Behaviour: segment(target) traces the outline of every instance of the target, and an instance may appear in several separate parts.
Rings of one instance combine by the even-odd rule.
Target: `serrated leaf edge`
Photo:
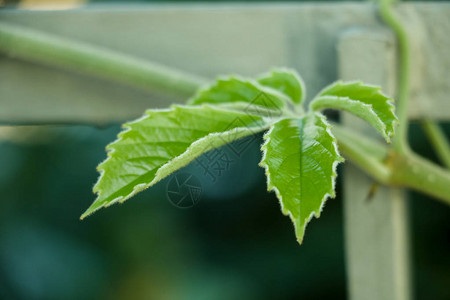
[[[160,174],[168,169],[175,163],[181,161],[186,157],[190,155],[192,150],[196,148],[197,145],[202,143],[206,140],[210,139],[214,136],[220,136],[225,134],[229,135],[236,134],[241,131],[243,133],[249,130],[245,127],[238,127],[231,130],[223,132],[217,132],[211,133],[199,139],[191,144],[186,150],[186,151],[175,157],[163,165],[156,171],[154,179],[149,184],[142,183],[134,186],[132,192],[127,195],[117,197],[110,201],[99,206],[92,210],[89,209],[95,204],[96,200],[89,207],[80,217],[81,220],[102,208],[106,208],[117,203],[122,203],[129,199],[138,193],[152,186],[179,169],[185,166],[201,155],[202,153],[192,156],[193,159],[181,165],[176,169],[166,174],[165,176]],[[114,148],[110,148],[110,146],[120,141],[125,133],[133,129],[129,126],[151,116],[150,113],[157,112],[168,112],[178,107],[186,107],[190,109],[196,108],[201,109],[208,107],[214,109],[226,110],[214,105],[203,104],[203,105],[196,106],[174,105],[167,109],[155,109],[147,110],[143,116],[129,123],[125,123],[121,126],[126,129],[119,133],[117,139],[106,146],[107,152],[107,158],[100,163],[97,167],[97,170],[100,174],[93,188],[94,194],[96,194],[97,198],[101,195],[101,191],[97,186],[104,176],[105,170],[100,167],[114,157],[110,154],[117,150]],[[252,128],[252,134],[267,129],[271,123],[268,123],[264,126]],[[266,122],[269,121],[266,117],[261,119]]]
[[[332,169],[332,190],[331,194],[327,192],[322,199],[318,214],[316,211],[311,212],[305,223],[303,235],[299,238],[298,231],[296,221],[291,212],[285,209],[282,200],[283,197],[278,189],[270,180],[270,172],[268,164],[265,162],[267,157],[267,146],[271,141],[270,135],[273,130],[276,123],[270,126],[270,129],[264,134],[263,138],[264,142],[261,147],[262,153],[262,157],[261,162],[258,164],[265,169],[266,180],[267,184],[267,191],[274,191],[280,204],[282,214],[289,216],[290,219],[294,226],[297,242],[301,245],[303,241],[307,226],[313,217],[319,218],[323,209],[328,198],[335,198],[335,187],[337,175],[337,167],[339,163],[344,162],[344,158],[340,154],[338,148],[337,141],[335,137],[331,131],[331,126],[326,120],[325,116],[319,113],[314,112],[321,120],[326,126],[326,130],[329,135],[333,138],[333,145],[337,155],[340,159],[333,162]]]
[[[324,92],[336,85],[341,84],[357,84],[360,86],[364,86],[373,88],[377,90],[376,93],[388,99],[386,101],[389,107],[389,111],[391,112],[395,119],[392,123],[392,130],[386,130],[387,134],[389,138],[394,137],[395,129],[399,125],[398,118],[395,113],[395,99],[387,95],[382,91],[382,87],[377,85],[369,84],[364,83],[362,80],[352,80],[348,81],[338,80],[326,86],[319,91],[310,103],[311,103],[315,100],[320,97],[327,96],[334,96],[332,95],[323,95]],[[354,101],[360,101],[348,97],[346,97]]]
[[[319,101],[323,99],[331,99],[339,101],[346,101],[351,103],[349,104],[359,105],[366,108],[368,113],[370,113],[372,121],[378,126],[371,125],[383,136],[387,143],[391,143],[391,138],[395,131],[388,130],[387,127],[374,110],[372,104],[367,104],[357,100],[347,97],[324,95],[326,96],[320,96],[315,98],[310,104],[310,109],[316,111],[324,109],[334,109],[346,111],[364,120],[370,124],[370,121],[366,119],[361,115],[355,112],[356,111],[349,110],[344,107],[333,106],[329,106],[325,105],[316,107],[315,104]]]

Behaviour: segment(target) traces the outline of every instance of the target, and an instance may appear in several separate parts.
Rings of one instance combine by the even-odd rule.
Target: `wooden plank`
[[[372,198],[368,199],[369,193],[375,181],[350,164],[345,164],[344,175],[344,199],[346,260],[349,292],[350,299],[361,299],[370,300],[381,299],[404,300],[410,299],[408,234],[407,229],[408,217],[406,205],[406,196],[403,190],[384,187],[380,187]],[[382,86],[387,93],[393,93],[395,84],[395,46],[393,36],[388,32],[372,29],[360,30],[356,29],[347,32],[341,36],[338,46],[339,68],[341,77],[345,80],[350,80],[356,78]],[[361,120],[346,114],[343,117],[343,123],[364,132],[368,135],[377,135],[372,129]]]
[[[295,68],[302,74],[308,87],[308,95],[312,96],[325,85],[337,79],[335,43],[341,31],[352,26],[380,26],[374,6],[368,3],[308,4],[303,3],[265,4],[227,4],[104,6],[89,6],[79,9],[63,11],[16,11],[7,9],[0,11],[1,20],[104,47],[210,78],[221,74],[238,73],[244,75],[254,75],[277,66],[286,66]],[[163,98],[141,92],[128,87],[54,68],[46,67],[0,56],[0,123],[94,122],[121,121],[141,115],[145,107],[165,107],[168,103],[184,101],[185,99]],[[446,80],[450,62],[447,50],[450,46],[450,2],[424,4],[410,3],[403,4],[398,10],[414,37],[414,54],[412,102],[410,114],[415,118],[424,116],[440,120],[448,119],[450,112],[450,102],[447,96],[450,92],[450,82]]]

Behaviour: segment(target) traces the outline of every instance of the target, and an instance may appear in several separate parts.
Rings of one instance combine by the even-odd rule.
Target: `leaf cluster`
[[[302,79],[295,71],[288,69],[277,69],[254,79],[232,76],[219,79],[212,84],[201,89],[184,105],[174,105],[164,110],[149,109],[140,119],[123,125],[124,129],[118,136],[117,140],[107,146],[107,159],[97,167],[101,175],[94,187],[97,198],[84,214],[83,218],[101,208],[123,202],[142,190],[152,186],[177,170],[187,165],[201,155],[218,147],[259,132],[265,132],[260,165],[266,172],[268,191],[274,191],[280,202],[282,212],[292,220],[298,242],[302,243],[306,226],[313,216],[319,217],[327,199],[335,196],[336,166],[344,160],[339,153],[337,143],[330,124],[321,111],[325,109],[345,110],[367,121],[390,143],[397,121],[392,100],[381,92],[380,88],[359,82],[336,82],[325,88],[310,101],[307,111],[305,105],[306,90]]]

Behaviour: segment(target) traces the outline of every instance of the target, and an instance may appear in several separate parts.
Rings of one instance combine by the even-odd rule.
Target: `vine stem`
[[[412,152],[406,153],[401,153],[391,149],[375,140],[364,136],[340,125],[334,124],[333,131],[338,141],[339,148],[343,155],[348,158],[357,166],[379,182],[386,185],[401,187],[406,187],[435,197],[450,206],[450,172],[420,157]]]
[[[391,169],[394,170],[388,184],[410,188],[435,197],[450,206],[450,174],[447,169],[442,168],[423,158],[413,153],[406,155],[402,155],[394,152],[389,159],[387,164],[392,164]]]
[[[380,0],[380,14],[384,22],[389,26],[390,26],[397,36],[399,61],[398,66],[398,85],[396,107],[396,111],[399,121],[399,127],[396,133],[396,136],[393,141],[394,147],[398,152],[405,153],[410,152],[408,141],[408,101],[409,93],[410,71],[410,50],[408,34],[403,26],[393,13],[391,9],[391,4],[397,0]]]
[[[430,120],[426,119],[421,122],[422,127],[436,151],[437,154],[442,163],[450,170],[450,145],[442,129],[434,122]]]
[[[152,92],[160,92],[187,97],[193,95],[200,85],[207,82],[202,78],[147,61],[99,47],[45,33],[20,26],[0,22],[0,51],[10,56],[48,65],[62,67],[114,80]]]

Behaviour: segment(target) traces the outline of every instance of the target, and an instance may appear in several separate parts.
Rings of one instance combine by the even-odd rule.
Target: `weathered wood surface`
[[[403,190],[380,186],[371,198],[370,192],[375,182],[367,175],[350,164],[345,164],[343,173],[344,197],[344,218],[347,274],[348,278],[348,292],[351,299],[379,300],[377,299],[406,300],[410,299],[409,257],[408,229],[407,198]],[[391,33],[383,30],[356,29],[345,32],[341,37],[338,44],[338,52],[339,74],[344,79],[350,79],[357,76],[366,81],[384,86],[389,93],[395,92],[395,42]],[[343,123],[364,132],[368,135],[379,136],[376,132],[361,120],[348,114],[343,114]],[[365,72],[368,66],[372,72]]]
[[[30,27],[38,30],[98,45],[211,78],[219,74],[238,73],[245,75],[254,75],[276,66],[287,66],[297,69],[305,79],[310,97],[323,86],[337,79],[337,70],[335,46],[340,32],[351,27],[382,27],[373,4],[368,3],[309,4],[199,4],[112,6],[95,6],[65,11],[20,11],[0,10],[0,20]],[[129,119],[140,115],[145,108],[166,106],[170,103],[183,101],[183,99],[163,98],[107,81],[0,56],[0,123],[37,123],[68,122],[101,123]],[[450,58],[448,54],[450,47],[450,3],[407,3],[400,6],[398,11],[413,37],[413,74],[411,116],[417,118],[425,116],[437,119],[449,119],[450,109],[448,71],[450,67]],[[367,73],[372,72],[372,67],[367,66]]]

